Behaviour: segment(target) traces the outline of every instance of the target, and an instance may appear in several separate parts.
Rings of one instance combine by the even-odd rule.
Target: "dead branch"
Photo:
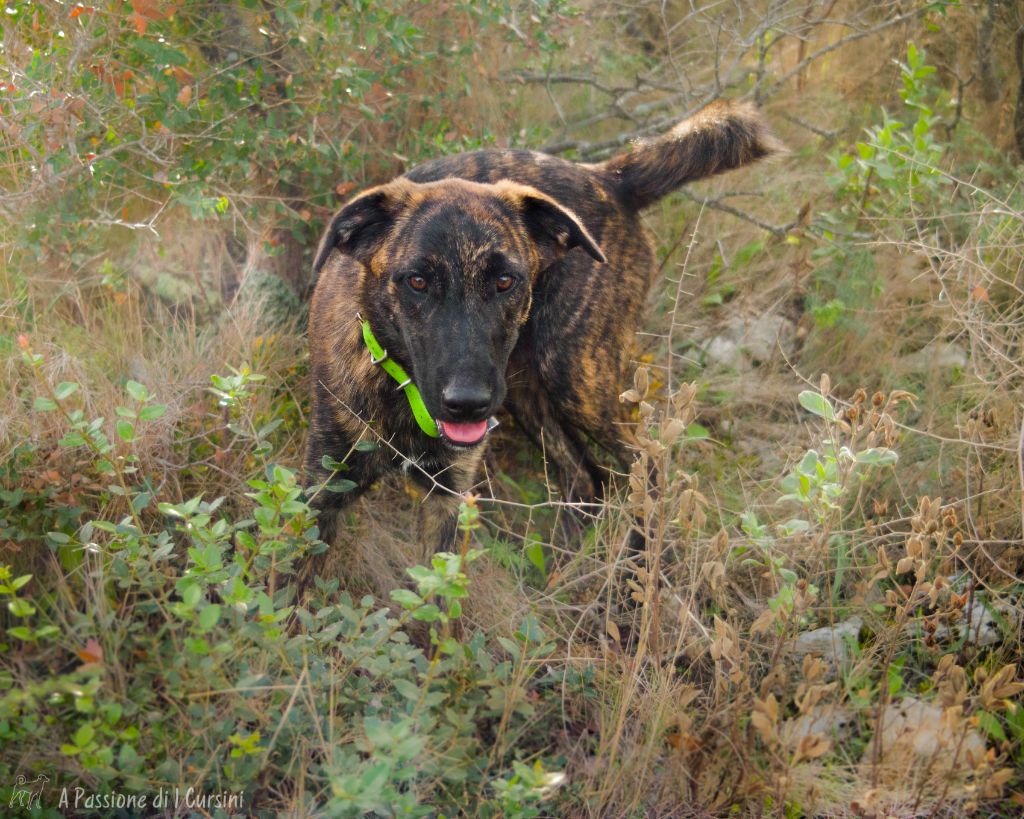
[[[691,192],[684,188],[679,192],[685,197],[703,206],[728,213],[740,219],[748,222],[770,233],[777,238],[783,238],[798,225],[798,219],[782,225],[773,225],[721,201],[721,197],[702,197]]]

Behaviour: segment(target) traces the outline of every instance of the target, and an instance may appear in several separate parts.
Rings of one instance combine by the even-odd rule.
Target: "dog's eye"
[[[406,281],[409,287],[416,292],[422,293],[427,289],[428,285],[427,279],[420,275],[414,274],[407,277]]]
[[[515,277],[511,275],[505,274],[498,276],[495,280],[495,284],[497,292],[506,292],[512,289],[516,283]]]

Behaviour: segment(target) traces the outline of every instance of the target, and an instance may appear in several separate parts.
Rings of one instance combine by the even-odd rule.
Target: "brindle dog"
[[[340,477],[356,482],[353,492],[315,494],[322,540],[333,541],[339,509],[384,474],[402,467],[434,487],[424,508],[425,541],[438,548],[450,547],[455,532],[454,495],[472,487],[492,415],[502,406],[557,465],[565,499],[591,501],[598,497],[607,473],[594,457],[592,442],[622,463],[627,453],[617,429],[619,392],[629,366],[632,337],[655,270],[655,253],[639,218],[640,211],[683,184],[738,167],[775,152],[777,144],[751,105],[717,102],[664,135],[600,164],[579,164],[528,150],[486,150],[438,159],[354,198],[334,216],[321,242],[313,268],[320,274],[312,302],[309,333],[314,395],[306,468],[308,484],[325,482],[324,454],[348,465]],[[401,365],[417,387],[440,435],[432,438],[418,424],[404,392],[370,355],[360,322],[366,321],[390,360]],[[380,438],[377,448],[358,448],[357,441]]]

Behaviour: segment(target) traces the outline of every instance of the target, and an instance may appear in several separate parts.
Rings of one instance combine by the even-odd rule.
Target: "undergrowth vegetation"
[[[765,3],[725,12],[717,4],[511,3],[133,3],[126,4],[9,3],[3,24],[0,166],[3,268],[0,331],[0,802],[12,815],[649,816],[1018,816],[1024,807],[1021,617],[1024,607],[1024,199],[1019,161],[1007,148],[1009,96],[994,101],[964,70],[988,37],[988,71],[1015,78],[1010,50],[984,22],[1024,26],[1009,4]],[[461,499],[458,535],[447,553],[414,554],[417,490],[397,480],[354,504],[339,545],[303,598],[296,594],[295,567],[325,549],[299,475],[309,395],[302,313],[311,249],[324,218],[345,196],[431,155],[485,145],[542,147],[596,161],[718,95],[756,97],[792,152],[773,164],[672,196],[647,217],[662,264],[622,403],[632,409],[634,454],[599,507],[570,508],[550,482],[545,459],[504,423],[475,493]],[[643,560],[626,548],[636,519],[647,525]],[[314,491],[351,491],[340,463],[332,480]]]

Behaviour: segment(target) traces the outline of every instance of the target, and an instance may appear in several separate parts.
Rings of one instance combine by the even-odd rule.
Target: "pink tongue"
[[[487,428],[487,421],[483,420],[475,423],[457,423],[442,421],[440,422],[444,435],[454,442],[468,444],[477,442],[486,434]]]

